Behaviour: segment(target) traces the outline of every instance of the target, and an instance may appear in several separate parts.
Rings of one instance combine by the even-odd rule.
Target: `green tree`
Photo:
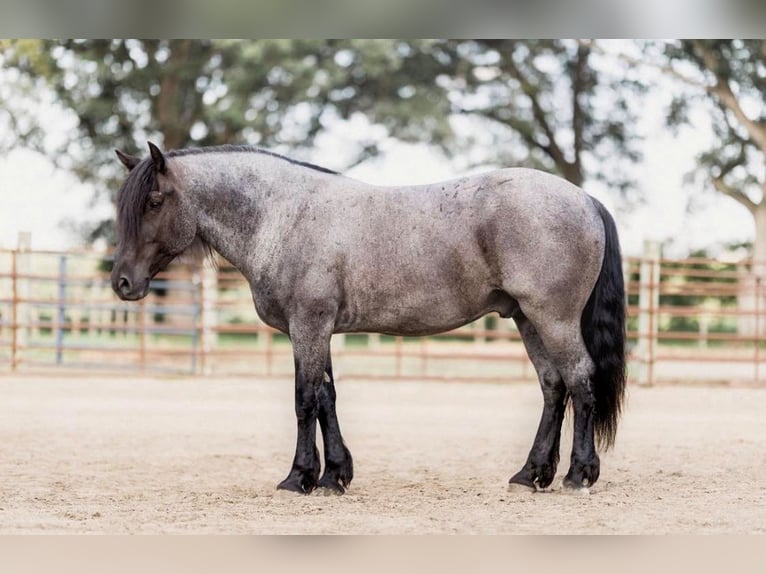
[[[347,102],[349,108],[361,111],[374,121],[383,123],[395,137],[437,144],[451,155],[462,153],[474,157],[473,163],[503,165],[525,165],[556,172],[579,186],[590,180],[600,180],[624,192],[632,186],[628,165],[639,158],[636,142],[634,100],[631,96],[644,90],[642,85],[598,66],[589,44],[569,40],[433,40],[429,41],[400,41],[387,48],[396,62],[394,75],[371,72],[381,54],[371,54],[365,41],[346,47],[355,97]],[[403,100],[411,102],[408,108],[397,104]]]
[[[2,45],[2,66],[15,72],[20,86],[45,87],[54,94],[59,104],[76,114],[75,136],[51,148],[44,138],[44,128],[25,112],[26,105],[9,106],[15,135],[27,145],[39,150],[86,181],[97,184],[97,193],[115,193],[123,172],[113,156],[115,147],[145,156],[145,140],[152,139],[169,149],[245,141],[266,146],[308,147],[320,129],[326,102],[333,97],[339,67],[333,63],[334,46],[326,41],[272,40],[253,42],[195,40],[54,40],[48,41],[5,41]],[[99,236],[113,237],[112,221],[102,221],[90,231],[92,240]]]
[[[753,218],[755,231],[752,247],[752,278],[741,281],[738,302],[739,309],[752,312],[766,305],[766,297],[758,295],[761,278],[766,276],[766,158],[766,84],[766,40],[686,40],[659,44],[659,54],[654,54],[650,61],[667,75],[681,83],[669,110],[668,123],[671,127],[690,123],[690,111],[696,106],[706,110],[715,139],[711,147],[697,156],[697,169],[690,176],[697,183],[734,200],[746,208]],[[758,322],[752,314],[741,316],[738,321],[739,334],[755,334]],[[645,51],[653,51],[657,46],[645,46]],[[761,335],[766,328],[761,324]]]
[[[753,244],[753,256],[756,261],[766,262],[766,175],[764,171],[766,154],[766,40],[685,40],[665,44],[661,66],[668,75],[682,82],[688,88],[679,93],[671,105],[668,118],[669,124],[675,126],[688,122],[691,106],[704,106],[708,113],[715,138],[713,146],[699,155],[695,177],[710,189],[729,197],[743,205],[754,218],[756,234]]]
[[[98,184],[99,193],[114,193],[123,174],[112,156],[114,147],[141,154],[148,138],[168,148],[241,142],[279,148],[292,153],[310,148],[318,135],[335,121],[361,114],[382,129],[358,135],[358,152],[341,169],[377,154],[381,143],[389,138],[429,143],[454,156],[468,157],[468,163],[487,165],[525,165],[554,171],[579,185],[598,178],[623,191],[630,187],[627,164],[637,158],[629,89],[638,87],[599,68],[589,45],[573,41],[341,40],[270,40],[248,41],[179,40],[4,41],[0,58],[4,68],[20,75],[20,85],[47,87],[64,107],[75,112],[76,135],[52,149],[46,148],[43,129],[16,107],[16,133],[85,180]],[[90,235],[112,237],[112,221],[101,221]]]

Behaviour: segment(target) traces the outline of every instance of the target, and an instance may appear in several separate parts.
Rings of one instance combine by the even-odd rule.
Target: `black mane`
[[[325,173],[339,176],[338,172],[310,163],[293,159],[277,153],[251,145],[240,145],[226,144],[228,145],[213,146],[198,148],[186,148],[167,152],[165,157],[173,157],[209,153],[246,152],[258,153],[278,158],[287,161],[292,164],[301,166]]]
[[[140,230],[140,221],[146,202],[151,191],[157,188],[156,175],[154,164],[151,158],[146,158],[136,165],[131,171],[119,191],[117,199],[117,225],[123,240],[133,241],[137,238]]]
[[[150,192],[157,187],[156,176],[153,162],[151,158],[145,158],[130,172],[119,192],[117,200],[117,209],[118,225],[123,237],[135,239],[139,233],[141,216]],[[339,176],[338,172],[306,162],[293,159],[268,150],[248,145],[222,145],[197,148],[186,148],[165,152],[165,156],[169,158],[182,156],[212,153],[224,153],[247,152],[264,154],[287,161],[292,164],[304,167],[328,174]]]

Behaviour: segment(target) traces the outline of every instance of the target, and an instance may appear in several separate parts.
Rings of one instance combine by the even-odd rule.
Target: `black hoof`
[[[539,464],[535,464],[528,461],[522,469],[509,480],[509,484],[518,484],[535,489],[545,489],[551,484],[555,476],[556,470],[556,465],[548,463]]]
[[[599,477],[600,471],[600,461],[596,458],[588,463],[574,463],[570,468],[563,482],[564,487],[579,489],[585,487],[589,487],[596,483]]]
[[[319,452],[316,446],[314,446],[312,455],[309,459],[310,467],[303,465],[298,465],[295,460],[288,476],[277,486],[277,490],[285,490],[307,494],[314,490],[317,484],[320,472],[320,465]]]
[[[330,493],[341,495],[345,493],[346,491],[345,487],[336,479],[326,474],[318,481],[317,487],[319,489],[324,489]]]
[[[285,479],[277,486],[277,490],[286,490],[303,494],[308,494],[316,488],[317,484],[316,473],[312,471],[304,471],[293,469],[286,479]]]
[[[526,472],[522,470],[509,479],[509,484],[516,484],[528,487],[534,490],[536,489],[534,481],[529,479]]]
[[[327,461],[325,471],[319,482],[317,486],[327,488],[342,495],[353,479],[353,460],[348,449],[344,447],[345,458],[342,462],[338,463]]]

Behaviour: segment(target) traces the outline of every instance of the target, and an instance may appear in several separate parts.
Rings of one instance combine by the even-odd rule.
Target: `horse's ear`
[[[129,170],[127,171],[132,171],[135,167],[140,161],[140,158],[126,154],[115,148],[115,152],[121,163]]]
[[[164,155],[156,145],[151,142],[148,142],[150,153],[156,169],[159,174],[165,174],[167,169]]]

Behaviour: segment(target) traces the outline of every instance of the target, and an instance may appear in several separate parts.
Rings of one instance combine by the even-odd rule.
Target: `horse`
[[[451,330],[493,312],[515,321],[542,388],[543,408],[533,445],[523,466],[508,482],[517,488],[539,490],[550,487],[557,470],[562,422],[569,406],[573,413],[573,446],[564,488],[586,489],[598,480],[601,466],[597,450],[612,447],[623,404],[625,385],[625,298],[619,242],[615,222],[605,207],[578,187],[554,175],[527,168],[507,168],[428,185],[382,187],[358,181],[328,169],[251,146],[232,145],[164,151],[148,141],[149,155],[143,159],[115,150],[129,172],[117,197],[117,240],[111,284],[118,297],[131,302],[146,296],[151,278],[183,252],[218,253],[239,269],[249,283],[256,311],[263,322],[289,336],[294,357],[297,442],[290,472],[276,488],[306,494],[319,487],[342,495],[353,479],[353,461],[338,424],[330,345],[333,333],[373,332],[405,336],[427,336]],[[316,443],[317,421],[324,443],[324,473]]]

